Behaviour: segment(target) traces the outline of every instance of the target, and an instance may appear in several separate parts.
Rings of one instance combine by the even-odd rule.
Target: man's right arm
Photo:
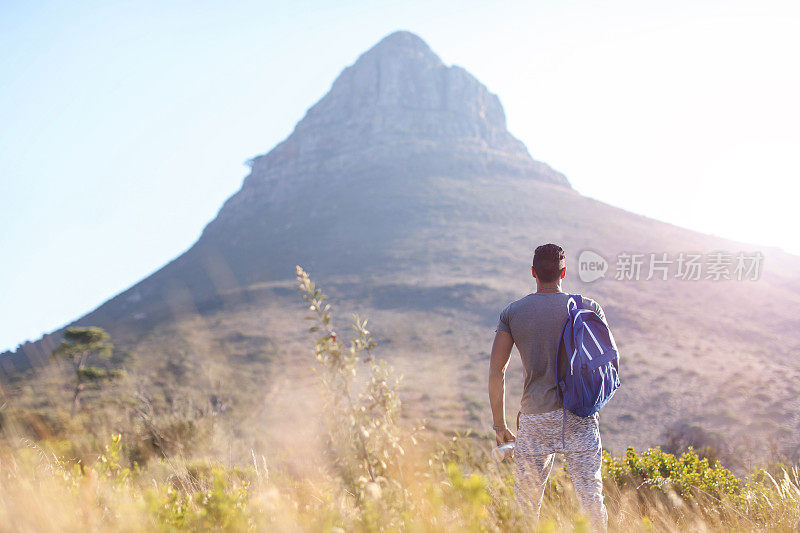
[[[506,442],[515,440],[514,434],[506,427],[505,416],[505,373],[508,365],[513,344],[513,339],[510,334],[498,329],[493,343],[490,361],[489,381],[488,385],[490,402],[494,427],[503,429],[496,429],[496,441],[498,445]]]

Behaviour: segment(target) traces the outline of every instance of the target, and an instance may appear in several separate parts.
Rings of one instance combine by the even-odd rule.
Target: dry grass
[[[513,480],[510,465],[494,463],[487,457],[488,441],[474,437],[425,438],[386,473],[387,479],[368,485],[363,495],[352,494],[325,461],[305,450],[284,449],[273,458],[252,454],[250,461],[237,465],[223,464],[216,458],[196,459],[178,458],[155,460],[142,469],[125,468],[127,444],[111,442],[91,463],[78,464],[60,459],[51,447],[20,440],[16,449],[5,448],[0,455],[0,531],[122,531],[211,529],[226,531],[365,531],[393,530],[414,531],[526,531],[533,525],[531,517],[517,516],[513,504]],[[774,476],[766,474],[763,485],[752,485],[750,509],[726,498],[720,499],[699,493],[689,500],[671,488],[655,489],[647,485],[622,485],[607,477],[605,488],[611,531],[795,531],[800,524],[800,478],[797,466]],[[556,468],[548,487],[538,531],[586,531],[590,524],[581,516],[567,473]],[[395,487],[388,479],[400,481]]]

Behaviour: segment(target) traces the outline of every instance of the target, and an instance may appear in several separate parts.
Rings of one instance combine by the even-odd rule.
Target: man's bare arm
[[[492,348],[490,362],[489,382],[488,387],[493,420],[493,425],[497,427],[505,427],[505,372],[509,362],[511,350],[513,346],[513,337],[505,331],[497,331]],[[496,432],[497,441],[498,445],[516,438],[510,430],[505,429]]]

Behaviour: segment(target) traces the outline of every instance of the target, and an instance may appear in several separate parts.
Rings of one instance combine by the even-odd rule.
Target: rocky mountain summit
[[[532,160],[525,146],[507,131],[505,115],[499,99],[469,73],[460,67],[444,65],[423,40],[410,32],[395,32],[366,52],[340,74],[327,94],[307,112],[288,139],[267,154],[253,159],[253,173],[245,183],[245,187],[280,181],[276,171],[320,171],[345,168],[361,159],[391,158],[398,159],[414,156],[462,157],[461,164],[490,167],[494,166],[549,182],[569,186],[566,178],[543,164]]]

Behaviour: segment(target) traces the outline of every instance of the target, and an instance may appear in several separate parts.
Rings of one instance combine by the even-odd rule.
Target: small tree
[[[94,355],[102,359],[108,359],[111,355],[114,346],[108,341],[110,335],[101,328],[95,327],[78,328],[74,327],[66,330],[61,345],[54,350],[51,356],[64,358],[71,361],[75,374],[75,383],[71,411],[71,418],[75,415],[80,403],[80,395],[88,383],[99,386],[100,382],[121,376],[119,371],[108,371],[102,368],[89,365],[89,358]]]

